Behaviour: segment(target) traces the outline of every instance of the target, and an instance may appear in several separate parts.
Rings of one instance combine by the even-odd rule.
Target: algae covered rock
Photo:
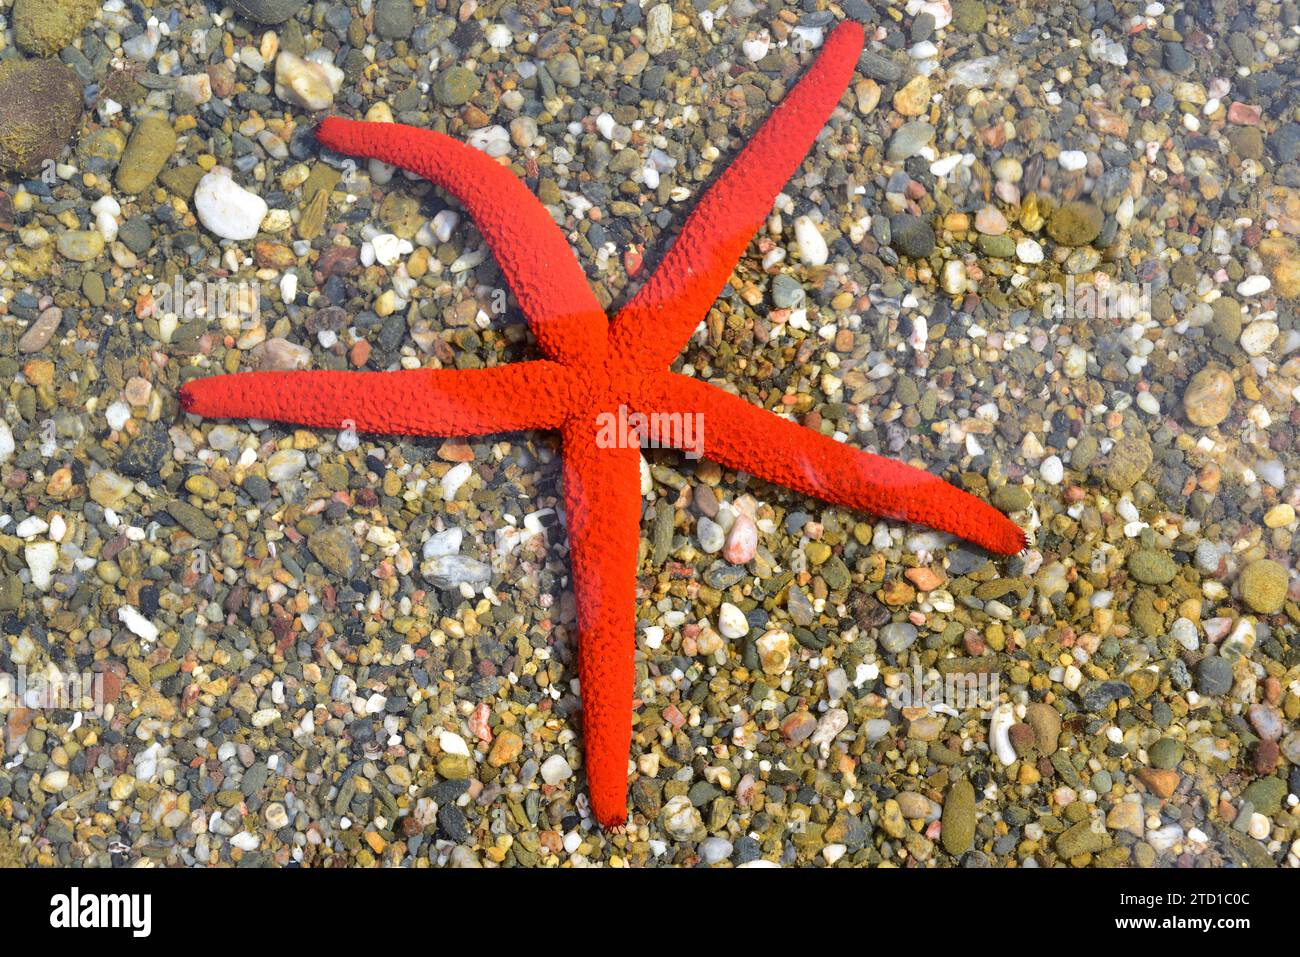
[[[0,64],[0,168],[23,175],[35,175],[45,161],[55,158],[78,126],[82,114],[80,81],[72,70],[57,61],[12,59]]]
[[[56,54],[80,35],[87,23],[94,17],[99,5],[97,0],[15,0],[11,19],[13,27],[15,43],[23,51],[41,56],[50,56]]]
[[[165,117],[152,115],[141,120],[132,132],[117,170],[115,181],[118,189],[127,194],[136,194],[147,188],[152,183],[175,150],[177,137],[171,125]]]

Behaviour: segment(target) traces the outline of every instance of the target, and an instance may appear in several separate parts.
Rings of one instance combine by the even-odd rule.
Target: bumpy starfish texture
[[[634,690],[636,578],[641,504],[638,443],[610,443],[600,429],[620,407],[647,415],[702,415],[706,430],[705,457],[836,505],[944,530],[1001,554],[1015,554],[1026,544],[1022,530],[991,506],[922,470],[860,451],[757,407],[711,384],[672,372],[667,368],[715,300],[782,187],[813,143],[851,78],[864,41],[860,25],[846,21],[833,30],[815,63],[696,206],[659,268],[609,322],[556,223],[520,180],[488,156],[438,133],[400,125],[326,119],[317,130],[320,143],[337,151],[379,159],[423,176],[454,195],[474,218],[517,298],[546,359],[475,370],[255,372],[191,380],[180,391],[184,410],[208,417],[255,418],[392,435],[459,436],[529,429],[559,429],[562,439],[564,500],[579,629],[578,659],[588,783],[594,816],[605,828],[620,829],[627,821],[626,792]]]

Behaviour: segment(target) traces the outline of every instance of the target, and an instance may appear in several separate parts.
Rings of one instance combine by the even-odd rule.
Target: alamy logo
[[[62,671],[51,665],[42,670],[31,672],[21,665],[15,674],[0,672],[0,713],[20,707],[36,710],[62,710],[89,711],[98,716],[103,714],[104,698],[104,678],[102,673]]]
[[[984,709],[992,706],[998,699],[1000,687],[999,674],[984,672],[950,672],[945,675],[935,672],[923,672],[919,661],[914,656],[911,675],[886,695],[894,708],[923,707],[935,712],[954,714],[970,709]]]
[[[192,280],[185,283],[178,274],[171,283],[157,282],[151,290],[155,314],[173,314],[183,322],[197,318],[218,319],[240,317],[255,319],[260,316],[260,291],[257,284],[243,281],[232,282],[223,278],[215,281]]]
[[[1101,274],[1092,282],[1078,282],[1073,275],[1067,277],[1064,286],[1054,282],[1045,284],[1041,313],[1045,319],[1070,321],[1092,319],[1132,320],[1143,314],[1149,314],[1152,306],[1152,284],[1115,280]]]
[[[619,405],[617,412],[601,412],[596,417],[598,430],[596,440],[599,448],[675,448],[683,451],[687,458],[698,459],[703,456],[704,432],[703,413],[655,412],[649,414],[630,412],[625,405]]]
[[[135,938],[149,937],[151,930],[151,894],[82,894],[75,885],[68,894],[56,894],[51,899],[50,926],[56,929],[129,928]]]

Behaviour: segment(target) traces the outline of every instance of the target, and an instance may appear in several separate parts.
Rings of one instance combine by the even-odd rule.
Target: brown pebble
[[[1173,770],[1150,768],[1141,768],[1136,771],[1138,779],[1154,794],[1161,799],[1170,797],[1179,784],[1180,778],[1178,772]]]
[[[1277,742],[1272,740],[1260,740],[1255,744],[1252,756],[1253,768],[1257,775],[1271,775],[1277,768],[1280,757],[1280,748]]]
[[[61,323],[62,313],[58,307],[51,307],[42,311],[37,318],[18,341],[18,351],[25,353],[38,352],[48,344]]]
[[[1018,723],[1008,728],[1008,735],[1013,748],[1019,757],[1024,757],[1032,751],[1036,743],[1036,733],[1033,727],[1025,723]]]

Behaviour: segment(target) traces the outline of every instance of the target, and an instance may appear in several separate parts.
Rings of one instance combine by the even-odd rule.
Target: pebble
[[[1040,476],[1048,485],[1058,486],[1064,479],[1064,466],[1059,456],[1051,455],[1044,459],[1040,467]]]
[[[1132,553],[1128,560],[1129,571],[1138,582],[1151,585],[1162,585],[1170,583],[1177,573],[1177,566],[1169,556],[1159,550],[1143,548]]]
[[[1004,234],[1008,228],[1006,217],[994,206],[989,205],[981,207],[975,216],[974,223],[976,229],[982,234],[999,236]]]
[[[743,612],[735,605],[729,602],[723,602],[719,609],[718,627],[723,637],[734,640],[744,637],[749,632],[749,623]]]
[[[918,636],[918,628],[909,622],[892,622],[881,629],[877,640],[882,648],[889,653],[897,655],[907,650],[916,640]]]
[[[942,812],[940,837],[944,848],[948,853],[958,857],[973,846],[976,826],[976,800],[974,790],[970,782],[963,778],[954,783],[949,789],[945,798]]]
[[[348,529],[341,526],[330,526],[315,531],[308,537],[307,546],[313,557],[330,573],[344,579],[351,579],[357,572],[360,562],[360,549],[354,537]]]
[[[1249,356],[1261,356],[1268,352],[1279,336],[1279,327],[1275,322],[1260,320],[1251,323],[1241,332],[1240,343],[1242,348]]]
[[[453,501],[460,490],[473,475],[473,468],[469,463],[463,462],[454,466],[444,475],[439,484],[442,497],[444,501]]]
[[[1087,155],[1083,151],[1075,150],[1063,150],[1059,155],[1058,160],[1059,164],[1063,170],[1070,171],[1076,171],[1083,170],[1087,164]]]
[[[553,754],[542,763],[539,772],[542,779],[546,784],[555,786],[572,777],[574,772],[563,754]]]
[[[218,166],[199,180],[193,199],[196,214],[204,226],[217,237],[230,240],[246,240],[255,238],[268,211],[267,203],[259,196],[239,186],[232,178],[229,170]]]
[[[1270,559],[1258,559],[1244,566],[1237,582],[1243,601],[1250,610],[1263,614],[1272,614],[1281,610],[1285,601],[1289,585],[1289,575],[1285,566]]]
[[[1148,757],[1152,766],[1159,769],[1174,769],[1182,759],[1184,754],[1184,746],[1183,742],[1166,737],[1158,740],[1148,747]]]
[[[901,255],[912,258],[926,258],[935,248],[935,239],[933,229],[928,223],[918,217],[907,214],[900,214],[891,218],[890,225],[893,248]]]
[[[1224,658],[1217,656],[1203,658],[1197,667],[1197,688],[1201,694],[1212,697],[1226,694],[1231,690],[1233,683],[1233,674],[1231,664]]]
[[[699,850],[702,863],[709,865],[720,863],[730,858],[733,852],[733,843],[721,837],[708,837],[700,843]]]
[[[342,87],[346,74],[332,63],[303,58],[285,49],[279,53],[275,63],[275,93],[281,100],[311,111],[327,110],[332,104],[335,95]]]
[[[435,533],[426,540],[422,548],[422,556],[425,560],[458,554],[463,540],[463,530],[457,526],[448,529]]]
[[[808,266],[817,266],[824,265],[829,257],[829,252],[826,242],[817,226],[809,216],[800,216],[794,220],[794,230],[801,261]]]
[[[24,51],[41,57],[53,56],[75,40],[95,15],[98,8],[97,0],[14,0],[11,17],[15,44]]]
[[[42,311],[37,319],[20,338],[17,345],[19,352],[24,353],[40,352],[49,343],[60,326],[63,318],[62,310],[56,307],[52,307]]]
[[[1183,396],[1184,411],[1190,423],[1200,427],[1211,427],[1217,425],[1227,418],[1236,399],[1236,390],[1230,373],[1219,367],[1208,367],[1196,373],[1189,382]]]
[[[742,513],[737,515],[727,535],[722,554],[725,560],[734,565],[745,565],[753,559],[757,551],[757,527],[752,518]]]
[[[1103,220],[1101,211],[1094,205],[1084,201],[1077,200],[1066,203],[1053,213],[1047,225],[1048,233],[1054,241],[1064,246],[1072,247],[1087,245],[1097,238],[1101,231]]]
[[[924,114],[928,109],[931,92],[928,78],[923,75],[917,75],[910,80],[894,94],[893,101],[894,109],[900,114],[907,117],[916,117]]]
[[[671,798],[665,803],[661,812],[661,822],[667,834],[677,840],[694,840],[703,836],[704,826],[699,812],[685,795],[678,795]]]
[[[53,572],[57,565],[59,558],[59,548],[54,542],[35,542],[24,546],[24,559],[30,573],[33,585],[40,591],[44,592],[50,588]]]
[[[462,66],[452,66],[441,71],[435,79],[431,91],[436,101],[444,107],[458,107],[466,104],[479,89],[479,80],[474,72]]]
[[[120,510],[124,504],[126,499],[134,490],[134,483],[109,470],[103,470],[91,477],[88,483],[88,490],[92,500],[106,508]]]
[[[1041,263],[1045,257],[1042,247],[1035,241],[1027,237],[1018,241],[1016,245],[1016,256],[1019,261],[1026,264],[1034,264]]]
[[[58,155],[79,125],[82,113],[81,82],[72,70],[55,60],[28,60],[14,56],[0,64],[0,129],[6,134],[0,137],[0,168],[26,176],[40,172],[44,164]],[[40,5],[28,0],[33,23],[43,22]]]
[[[768,630],[756,641],[755,646],[764,672],[770,675],[781,675],[789,668],[791,660],[790,635],[786,632],[779,630]]]
[[[887,150],[887,158],[893,162],[901,162],[914,156],[933,141],[935,134],[935,128],[926,122],[913,121],[904,124],[892,135]]]
[[[70,230],[59,235],[57,242],[58,251],[65,258],[75,262],[89,262],[99,257],[105,248],[105,242],[103,236],[95,230]]]
[[[307,466],[307,459],[305,453],[297,449],[283,449],[275,452],[268,459],[266,465],[266,475],[269,481],[277,483],[290,481],[298,477]]]
[[[151,644],[159,638],[159,629],[136,609],[130,605],[125,605],[118,609],[117,617],[129,631],[137,636],[146,644]]]
[[[470,557],[457,555],[449,555],[436,558],[422,566],[421,571],[427,581],[441,588],[457,588],[462,585],[481,587],[489,583],[492,577],[491,566]]]
[[[151,186],[163,168],[176,152],[177,136],[171,124],[165,116],[151,114],[137,122],[128,140],[116,173],[115,184],[123,194],[140,194]]]
[[[702,516],[698,519],[696,527],[696,534],[701,550],[707,554],[715,554],[723,549],[726,539],[726,535],[721,526],[707,517]]]

